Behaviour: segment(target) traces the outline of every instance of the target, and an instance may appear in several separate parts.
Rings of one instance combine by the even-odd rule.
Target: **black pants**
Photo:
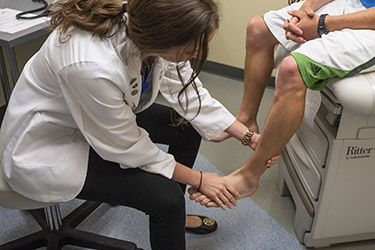
[[[83,189],[77,197],[85,200],[98,201],[113,204],[128,206],[142,211],[149,215],[150,227],[150,240],[152,249],[157,250],[185,250],[185,205],[184,194],[186,186],[164,177],[160,175],[148,173],[139,169],[120,169],[119,164],[103,160],[93,149],[90,150],[88,171],[85,183]],[[172,154],[177,161],[187,166],[192,167],[198,152],[201,140],[200,136],[190,124],[175,126],[171,126],[173,119],[179,119],[178,114],[170,108],[159,104],[154,104],[142,113],[137,114],[137,124],[149,132],[151,140],[155,143],[160,143],[169,145],[168,152]]]

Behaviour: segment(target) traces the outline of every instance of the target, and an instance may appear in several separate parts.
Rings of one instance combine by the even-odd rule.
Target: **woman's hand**
[[[207,208],[214,207],[219,207],[219,206],[225,209],[221,203],[222,202],[217,202],[217,200],[212,199],[207,195],[202,192],[202,189],[198,190],[194,187],[190,187],[188,190],[189,194],[190,194],[189,198],[199,203],[203,206],[206,206]],[[258,185],[257,182],[250,182],[246,179],[245,182],[239,184],[241,185],[236,187],[239,189],[235,191],[237,192],[234,199],[238,199],[242,198],[238,195],[238,191],[243,192],[241,191],[241,187],[243,186],[247,186],[249,184],[251,191],[251,193],[245,194],[247,193],[242,193],[243,197],[251,195],[254,193]],[[273,165],[279,160],[281,156],[277,155],[268,160],[266,166],[269,168]],[[236,182],[230,181],[230,179],[227,179],[232,175],[227,175],[229,176],[224,176],[223,179],[228,182],[231,183],[235,184]],[[249,187],[246,189],[245,187],[245,191],[249,191]],[[231,203],[235,205],[238,203]],[[227,207],[233,208],[231,206],[231,205]],[[237,184],[239,183],[238,180]]]
[[[215,142],[221,142],[229,138],[231,138],[231,135],[230,135],[224,131],[225,132],[223,132],[216,136],[210,139],[210,141]]]
[[[238,191],[222,177],[215,173],[205,173],[199,172],[187,167],[180,163],[176,162],[176,165],[173,174],[172,179],[178,182],[190,185],[200,192],[208,197],[224,210],[226,210],[226,205],[230,208],[238,204],[236,200],[240,195]]]
[[[226,210],[226,206],[230,208],[237,205],[236,199],[239,195],[238,191],[225,181],[222,177],[215,173],[202,173],[202,180],[201,185],[199,191],[201,193],[206,197],[211,200],[224,210]]]
[[[266,164],[267,168],[270,168],[278,162],[281,157],[281,154],[279,154],[277,155],[270,158],[272,159],[267,160]]]
[[[208,208],[215,207],[219,207],[219,205],[211,199],[205,195],[195,189],[196,188],[190,187],[188,190],[190,200],[193,200],[201,204],[199,205],[205,206]]]
[[[244,137],[244,136],[247,131],[247,127],[238,120],[236,120],[230,127],[223,132],[209,140],[215,142],[220,142],[225,140],[233,136],[234,137],[238,139],[240,142]],[[260,140],[261,135],[259,134],[258,133],[259,129],[257,123],[250,127],[255,131],[248,145],[251,149],[255,151]],[[277,155],[272,157],[266,162],[267,167],[269,168],[273,165],[277,163],[280,158],[280,154]]]
[[[254,133],[251,139],[251,142],[249,143],[249,147],[253,149],[255,151],[260,139],[261,135],[256,133]],[[280,154],[277,155],[272,157],[268,160],[267,160],[266,164],[267,168],[269,168],[275,164],[277,163],[281,156]]]

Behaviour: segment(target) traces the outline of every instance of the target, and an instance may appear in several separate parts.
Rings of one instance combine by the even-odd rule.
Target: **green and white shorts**
[[[307,42],[303,44],[298,44],[290,40],[286,40],[283,25],[285,20],[291,18],[287,11],[290,10],[298,10],[303,2],[299,2],[276,11],[269,11],[264,16],[264,20],[269,29],[284,48],[288,49],[297,62],[302,77],[307,87],[313,90],[321,90],[328,79],[336,77],[341,78],[352,76],[364,72],[375,71],[375,30],[361,29],[356,30],[348,29],[331,32],[321,37]],[[326,13],[330,15],[340,15],[355,12],[366,9],[359,0],[334,0],[316,11],[317,15]]]

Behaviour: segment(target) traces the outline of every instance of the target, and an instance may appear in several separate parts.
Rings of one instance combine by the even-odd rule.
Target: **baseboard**
[[[245,80],[244,79],[244,70],[240,68],[235,67],[219,63],[210,61],[207,61],[203,69],[204,72],[206,72],[234,79],[241,81]],[[268,79],[267,87],[274,88],[275,86],[275,77],[271,76],[269,80]]]

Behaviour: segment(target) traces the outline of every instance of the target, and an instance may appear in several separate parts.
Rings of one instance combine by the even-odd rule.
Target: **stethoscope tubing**
[[[46,0],[31,0],[34,2],[38,2],[42,4],[43,4],[43,6],[39,8],[27,11],[23,11],[23,12],[17,14],[16,17],[18,19],[35,19],[41,17],[47,16],[49,12],[49,11],[45,10],[47,9],[49,5]],[[25,15],[41,11],[43,11],[44,9],[45,11],[37,15],[33,16],[25,16]]]

